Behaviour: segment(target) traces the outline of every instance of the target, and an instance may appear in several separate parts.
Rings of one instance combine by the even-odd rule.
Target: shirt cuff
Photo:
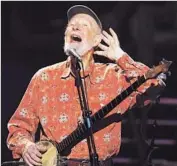
[[[30,141],[30,140],[24,139],[26,140],[21,141],[20,145],[16,146],[12,152],[14,160],[15,159],[17,159],[22,157],[24,152],[26,151],[31,144],[33,144],[35,143]]]
[[[116,60],[116,64],[117,64],[122,67],[124,68],[125,65],[126,67],[126,63],[129,62],[129,58],[128,54],[124,52],[124,54]]]

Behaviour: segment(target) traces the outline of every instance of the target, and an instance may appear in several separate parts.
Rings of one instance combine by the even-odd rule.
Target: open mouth
[[[77,35],[71,35],[71,38],[73,41],[80,42],[82,41],[81,37]]]

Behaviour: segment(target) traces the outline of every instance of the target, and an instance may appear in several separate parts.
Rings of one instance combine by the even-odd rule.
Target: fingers
[[[115,45],[119,46],[119,41],[117,35],[113,30],[112,28],[109,28],[111,35],[109,34],[105,31],[102,32],[102,39],[108,46],[112,46]]]
[[[29,155],[26,154],[23,158],[25,162],[28,166],[32,166],[34,165],[30,162],[29,157],[30,159]]]
[[[105,31],[102,32],[102,40],[106,43],[104,44],[101,43],[97,46],[102,50],[100,51],[95,51],[94,53],[98,55],[104,56],[112,60],[117,60],[118,58],[119,53],[120,55],[119,51],[120,53],[119,49],[120,51],[119,47],[120,49],[119,41],[117,35],[113,30],[112,28],[109,28],[110,34],[109,34]]]
[[[102,33],[102,39],[108,46],[110,43],[110,42],[107,37],[105,37]]]
[[[36,152],[35,153],[38,158],[42,158],[42,153],[41,155],[40,151],[36,150]]]
[[[113,40],[113,37],[107,33],[107,32],[103,30],[103,34],[109,41]]]
[[[40,158],[39,155],[38,156],[36,152],[33,153],[29,153],[30,157],[36,162],[41,163],[41,159],[42,155],[38,152],[41,156]]]
[[[41,166],[42,164],[42,162],[38,162],[34,160],[36,159],[33,159],[37,156],[34,155],[30,156],[30,154],[26,154],[25,157],[26,158],[25,162],[30,166],[35,166],[33,165],[37,166]]]
[[[98,46],[100,48],[105,51],[108,50],[108,47],[100,43]]]
[[[99,55],[103,56],[107,56],[106,52],[104,51],[96,51],[93,53]]]
[[[112,35],[114,40],[116,43],[117,44],[119,45],[119,41],[117,35],[113,30],[112,28],[109,29],[111,34]]]
[[[42,155],[37,148],[35,144],[30,146],[29,146],[27,150],[23,153],[23,157],[26,163],[30,166],[31,166],[38,165],[36,166],[42,165],[42,160],[41,162]]]
[[[112,43],[118,44],[119,46],[119,41],[117,35],[112,28],[109,28],[109,30],[111,34],[112,35],[109,34],[105,31],[103,31],[102,38],[105,43],[109,45]]]
[[[36,146],[39,152],[44,153],[47,151],[47,146],[45,146],[41,144],[37,144]]]

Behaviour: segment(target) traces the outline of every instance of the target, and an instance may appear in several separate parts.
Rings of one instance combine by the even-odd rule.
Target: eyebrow
[[[86,24],[89,25],[94,26],[94,23],[91,21],[85,20],[84,18],[84,23],[88,23]],[[66,31],[66,30],[70,23],[72,23],[72,19],[70,19],[66,25],[65,28],[65,33]],[[99,30],[95,30],[100,32],[98,32],[98,33],[102,32],[102,28],[101,30],[98,24],[95,22],[99,28]],[[80,19],[80,18],[79,17],[79,19]],[[96,29],[97,29],[97,28],[96,27]]]

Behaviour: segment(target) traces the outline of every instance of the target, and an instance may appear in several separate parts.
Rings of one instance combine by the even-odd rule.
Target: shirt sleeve
[[[37,96],[38,92],[37,78],[37,74],[35,74],[31,80],[23,97],[18,107],[8,123],[8,128],[9,132],[7,140],[7,145],[10,150],[12,150],[13,158],[20,158],[22,154],[24,147],[31,142],[34,142],[35,134],[39,121],[37,113],[37,102],[38,98]]]
[[[124,113],[126,110],[131,109],[136,103],[136,106],[142,106],[150,104],[150,103],[156,99],[156,98],[164,88],[164,83],[162,86],[161,81],[162,80],[154,79],[149,79],[144,83],[135,91],[121,103],[119,107],[120,107],[121,113]],[[150,68],[142,63],[134,61],[128,54],[124,53],[124,55],[120,57],[117,61],[118,66],[120,66],[123,71],[126,82],[125,85],[122,86],[126,88],[129,86],[134,82],[137,80],[138,76],[141,76],[145,74],[149,69]],[[141,105],[140,103],[141,100]]]

